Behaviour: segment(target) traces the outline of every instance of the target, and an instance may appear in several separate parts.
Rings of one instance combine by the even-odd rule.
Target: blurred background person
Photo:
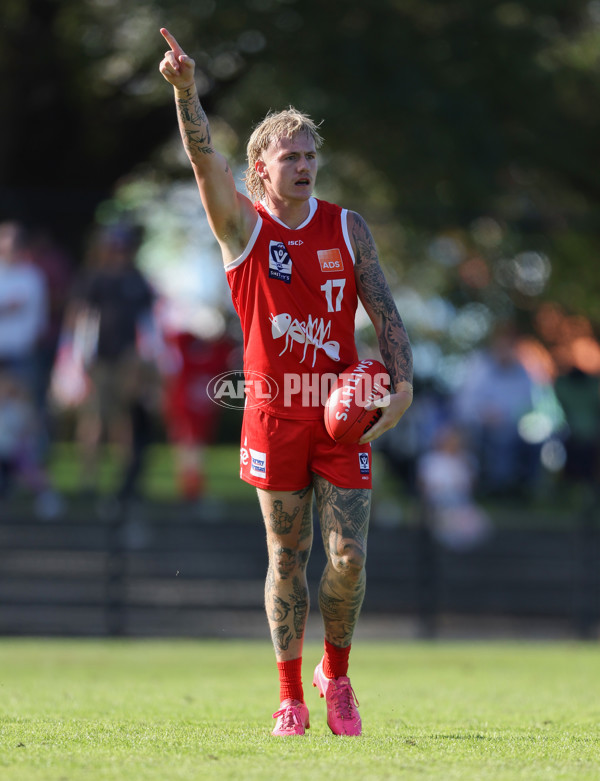
[[[519,422],[523,415],[533,410],[533,381],[519,359],[516,350],[516,332],[512,324],[500,324],[494,332],[488,348],[474,353],[467,366],[464,381],[454,396],[454,413],[456,421],[468,435],[470,447],[479,460],[480,474],[478,489],[485,496],[508,499],[530,497],[539,469],[539,448],[524,441],[519,433]]]
[[[564,441],[566,456],[564,476],[570,484],[590,489],[597,494],[600,475],[600,378],[596,375],[587,373],[573,365],[569,370],[558,376],[555,382],[555,392],[564,414],[567,426]]]
[[[43,228],[36,228],[31,231],[28,241],[28,253],[34,266],[41,272],[45,283],[47,306],[47,316],[37,344],[37,362],[36,383],[34,388],[35,400],[45,414],[46,426],[50,428],[51,422],[47,410],[48,393],[51,374],[56,358],[58,344],[70,288],[73,280],[73,266],[71,257],[48,230]]]
[[[35,496],[35,512],[44,519],[56,518],[62,508],[62,502],[50,485],[44,464],[45,446],[47,440],[43,411],[43,395],[38,392],[41,373],[38,350],[47,324],[48,306],[47,286],[44,276],[31,260],[27,233],[23,225],[15,221],[7,221],[0,224],[0,457],[2,464],[3,493],[7,495],[14,482],[20,483]]]
[[[0,224],[0,369],[11,372],[25,387],[31,393],[35,392],[38,369],[36,361],[37,349],[47,324],[48,311],[46,282],[42,273],[31,261],[28,252],[26,231],[23,226],[16,222],[5,222]]]
[[[112,514],[125,507],[136,494],[143,465],[143,458],[152,435],[153,417],[158,402],[159,382],[152,349],[156,331],[153,312],[155,297],[152,286],[134,264],[141,237],[138,230],[128,225],[115,225],[99,229],[91,239],[86,267],[76,280],[66,318],[67,328],[72,330],[74,343],[85,332],[84,360],[90,388],[79,408],[76,437],[81,452],[82,486],[85,493],[94,495],[98,492],[99,460],[105,443],[115,447],[115,456],[122,465],[120,482],[109,502],[99,505]]]
[[[474,493],[477,477],[477,461],[466,447],[462,434],[456,426],[447,425],[440,428],[431,447],[417,459],[417,485],[422,502],[425,520],[434,538],[446,546],[456,550],[467,550],[481,543],[490,533],[490,520],[487,515],[475,502]]]
[[[160,323],[167,347],[168,361],[163,362],[163,416],[168,438],[173,447],[178,494],[185,502],[194,502],[203,498],[206,490],[205,459],[207,446],[215,441],[223,410],[209,397],[208,388],[211,379],[233,367],[232,360],[238,343],[228,334],[226,317],[217,309],[197,303],[165,298],[160,305]]]

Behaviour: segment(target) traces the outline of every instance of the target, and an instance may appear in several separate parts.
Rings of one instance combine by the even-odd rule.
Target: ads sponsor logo
[[[292,259],[283,243],[271,240],[269,247],[269,277],[275,279],[282,281],[288,284],[291,282],[292,266]]]
[[[334,272],[343,271],[344,266],[342,256],[339,248],[327,250],[319,250],[317,253],[320,265],[322,271],[327,272]]]
[[[242,410],[260,407],[270,403],[277,397],[279,390],[277,383],[267,375],[257,371],[234,370],[222,373],[211,379],[206,388],[209,398],[216,404],[223,407]]]

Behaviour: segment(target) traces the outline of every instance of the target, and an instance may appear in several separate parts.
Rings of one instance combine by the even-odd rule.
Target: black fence
[[[264,532],[258,515],[240,519],[238,509],[223,509],[211,519],[153,508],[153,513],[139,513],[108,520],[91,517],[46,523],[4,513],[0,521],[0,635],[101,636],[244,636],[262,608],[266,557]],[[368,587],[362,615],[411,618],[419,635],[434,637],[449,617],[542,620],[559,625],[575,637],[598,637],[600,617],[600,534],[592,515],[576,520],[570,530],[496,530],[484,544],[469,552],[455,553],[435,543],[426,526],[402,528],[371,528],[368,556]],[[317,533],[308,573],[313,602],[324,559]]]

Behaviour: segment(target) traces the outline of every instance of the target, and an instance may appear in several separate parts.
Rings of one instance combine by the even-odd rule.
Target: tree
[[[385,254],[392,258],[409,248],[420,253],[436,234],[461,231],[468,251],[483,253],[491,270],[507,253],[542,252],[553,265],[547,289],[570,306],[583,302],[590,314],[599,315],[589,282],[598,249],[596,226],[600,189],[595,169],[600,135],[599,5],[587,0],[418,0],[302,0],[89,0],[3,0],[0,29],[0,91],[5,119],[0,125],[0,210],[50,220],[78,233],[93,216],[97,203],[113,190],[118,180],[148,166],[171,177],[184,175],[181,160],[168,151],[176,133],[172,97],[156,68],[164,47],[157,30],[166,23],[198,63],[198,82],[206,110],[225,131],[231,154],[241,160],[248,129],[270,109],[293,103],[326,122],[321,190],[362,211],[377,227]],[[503,238],[492,250],[479,246],[470,227],[490,218],[500,227]]]

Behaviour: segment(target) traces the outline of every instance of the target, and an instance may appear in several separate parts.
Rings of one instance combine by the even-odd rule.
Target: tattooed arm
[[[161,33],[170,47],[160,64],[160,71],[165,79],[173,86],[174,90],[179,127],[184,147],[192,165],[204,207],[212,230],[221,246],[225,264],[239,256],[247,244],[257,219],[257,215],[249,199],[237,191],[232,173],[225,159],[213,146],[208,120],[199,100],[194,77],[195,63],[183,50],[176,40],[166,29],[162,28]]]
[[[412,385],[413,373],[412,352],[408,336],[379,263],[378,255],[374,240],[368,227],[361,216],[353,212],[349,214],[349,229],[356,257],[355,272],[358,294],[374,326],[377,336],[381,355],[390,375],[392,387],[389,406],[383,408],[382,416],[376,425],[360,440],[361,444],[372,441],[391,428],[395,426],[412,402]]]

